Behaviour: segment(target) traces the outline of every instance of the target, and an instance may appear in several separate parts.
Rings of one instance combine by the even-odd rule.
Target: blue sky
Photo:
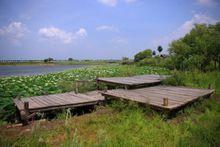
[[[43,59],[48,57],[52,57],[56,59],[66,59],[70,57],[77,59],[120,59],[124,56],[131,57],[136,53],[144,49],[150,48],[155,51],[158,45],[162,45],[164,49],[164,53],[167,53],[168,44],[173,40],[183,36],[190,31],[195,23],[206,23],[213,24],[220,20],[220,0],[174,0],[176,1],[155,0],[67,0],[0,0],[0,59]]]

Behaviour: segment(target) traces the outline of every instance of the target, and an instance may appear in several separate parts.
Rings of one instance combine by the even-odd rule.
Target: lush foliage
[[[129,76],[139,74],[167,74],[168,72],[166,69],[162,68],[147,67],[127,66],[92,66],[94,67],[89,67],[77,69],[65,72],[55,73],[44,75],[32,76],[10,77],[0,78],[0,119],[12,119],[15,111],[15,107],[13,105],[12,99],[16,97],[27,97],[31,96],[48,94],[59,93],[68,91],[75,90],[74,83],[72,83],[76,80],[93,80],[99,77]],[[89,90],[95,89],[95,84],[85,87]]]
[[[194,29],[192,29],[190,33],[186,35],[182,38],[171,43],[169,50],[171,56],[172,62],[171,62],[174,67],[174,68],[184,70],[191,70],[198,69],[204,71],[211,70],[220,69],[220,23],[215,24],[217,25],[210,25],[200,24],[196,25]]]
[[[162,46],[158,46],[158,48],[157,49],[160,54],[163,50]]]
[[[134,61],[137,62],[142,60],[143,59],[152,57],[152,50],[151,49],[147,49],[138,53],[134,56]]]
[[[122,57],[122,58],[121,64],[124,65],[128,65],[133,63],[134,62],[127,57]]]

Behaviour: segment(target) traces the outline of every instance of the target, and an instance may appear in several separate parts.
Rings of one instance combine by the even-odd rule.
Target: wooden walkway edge
[[[155,108],[165,110],[172,111],[188,104],[196,100],[201,97],[206,97],[211,95],[214,91],[215,90],[205,89],[190,88],[184,87],[164,86],[155,86],[151,87],[143,88],[129,90],[121,89],[109,90],[105,92],[102,92],[102,95],[107,98],[120,99],[122,99],[137,102],[143,104],[147,104]]]
[[[104,83],[108,85],[109,84],[118,85],[122,86],[126,89],[141,87],[148,86],[157,85],[159,84],[165,79],[170,76],[164,75],[138,75],[140,76],[124,77],[117,77],[101,78],[97,78],[97,83]]]
[[[18,109],[20,113],[21,119],[25,123],[27,123],[27,120],[31,117],[37,112],[43,112],[51,110],[69,108],[74,108],[83,106],[96,105],[103,101],[104,101],[104,97],[99,94],[99,91],[94,91],[93,93],[83,94],[72,92],[57,94],[40,96],[36,96],[28,98],[15,99],[13,100]]]

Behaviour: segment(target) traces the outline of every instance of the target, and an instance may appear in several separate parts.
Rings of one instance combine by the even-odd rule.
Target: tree
[[[164,49],[160,46],[159,45],[157,49],[159,53],[160,54],[163,50]]]
[[[54,59],[50,57],[46,59],[44,59],[44,62],[50,62],[54,60]]]
[[[125,64],[130,64],[131,63],[128,57],[122,57],[122,62],[123,66]]]
[[[191,70],[198,69],[204,71],[211,70],[220,69],[220,23],[213,25],[200,24],[196,24],[194,28],[186,35],[178,40],[172,42],[170,45],[169,49],[168,49],[171,56],[173,62],[172,62],[177,69],[186,70]]]
[[[149,58],[152,57],[152,50],[151,49],[147,49],[138,53],[134,56],[134,62],[137,62],[145,58]]]
[[[68,61],[73,61],[73,58],[68,58]]]

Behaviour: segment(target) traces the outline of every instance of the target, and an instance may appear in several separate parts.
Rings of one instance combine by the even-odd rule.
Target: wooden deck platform
[[[111,84],[123,86],[127,89],[128,88],[137,87],[141,87],[151,85],[155,85],[159,84],[165,79],[169,76],[165,75],[138,75],[140,76],[124,77],[118,77],[102,78],[97,78],[97,82],[100,83]]]
[[[138,89],[128,90],[121,89],[109,90],[105,92],[102,92],[102,95],[106,97],[106,98],[123,99],[137,102],[143,104],[148,104],[153,107],[165,110],[171,111],[179,108],[187,104],[196,100],[201,97],[203,97],[210,96],[214,91],[215,90],[203,89],[199,89],[182,87],[166,86],[155,86],[151,87],[143,88]]]
[[[79,107],[82,106],[95,105],[104,100],[104,97],[98,92],[100,91],[95,91],[84,94],[76,94],[75,92],[71,92],[59,94],[48,95],[38,96],[27,98],[15,99],[13,100],[19,111],[21,115],[21,119],[25,119],[32,114],[36,112],[42,112],[56,109],[69,108]]]

